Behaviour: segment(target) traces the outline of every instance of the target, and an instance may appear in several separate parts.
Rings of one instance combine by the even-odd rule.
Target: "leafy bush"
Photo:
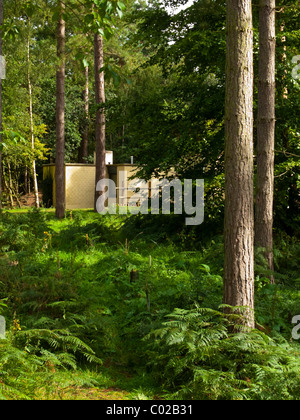
[[[42,387],[46,387],[55,372],[61,370],[77,370],[79,358],[83,358],[88,362],[102,364],[101,360],[95,356],[94,351],[82,341],[65,330],[57,331],[58,330],[35,329],[21,331],[18,322],[15,322],[14,327],[6,335],[6,339],[0,340],[0,399],[30,399],[35,398],[36,393]]]
[[[246,399],[264,400],[281,399],[299,399],[300,383],[300,349],[298,345],[293,345],[280,338],[273,339],[258,330],[235,333],[230,332],[235,322],[226,315],[220,312],[197,306],[191,310],[177,309],[167,317],[168,321],[164,323],[162,327],[152,332],[148,337],[150,341],[148,357],[150,367],[155,370],[158,379],[170,390],[175,390],[173,397],[188,399],[223,399],[227,400]]]

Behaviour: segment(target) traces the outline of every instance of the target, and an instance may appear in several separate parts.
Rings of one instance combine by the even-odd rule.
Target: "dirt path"
[[[50,399],[69,400],[130,400],[130,393],[116,388],[112,388],[102,389],[94,387],[90,388],[71,387],[63,390],[57,391]],[[44,399],[48,399],[50,398],[46,398]]]

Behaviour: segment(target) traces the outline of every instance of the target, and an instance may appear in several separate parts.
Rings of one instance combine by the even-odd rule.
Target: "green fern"
[[[300,348],[287,343],[284,339],[276,340],[257,330],[235,333],[231,333],[233,324],[236,320],[224,313],[196,306],[191,310],[177,309],[171,314],[161,328],[154,331],[147,336],[149,364],[156,372],[158,379],[171,390],[176,389],[174,394],[177,398],[242,400],[249,399],[300,399]]]
[[[30,349],[31,352],[37,353],[42,350],[47,349],[47,345],[55,350],[55,351],[60,350],[64,352],[73,352],[74,354],[78,353],[84,356],[88,362],[93,362],[98,364],[102,364],[102,361],[97,357],[91,347],[77,337],[73,335],[67,330],[30,329],[30,330],[19,331],[15,337],[15,342],[24,343],[26,349]]]
[[[101,360],[96,356],[94,351],[85,343],[77,337],[73,336],[66,330],[61,330],[34,329],[14,332],[8,332],[6,340],[0,340],[0,399],[33,399],[39,387],[43,386],[46,387],[53,382],[53,372],[61,370],[76,370],[78,367],[77,357],[83,357],[87,362],[91,363],[102,364]]]

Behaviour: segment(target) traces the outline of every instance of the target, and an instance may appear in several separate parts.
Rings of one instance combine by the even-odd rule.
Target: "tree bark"
[[[105,96],[104,72],[99,70],[104,66],[103,37],[97,33],[94,37],[94,51],[95,73],[95,94],[96,104],[98,108],[96,115],[96,187],[99,180],[106,178],[105,152],[105,110],[104,112]],[[95,191],[95,212],[96,210],[96,204],[97,200],[104,191]]]
[[[283,82],[285,81],[287,73],[287,60],[286,49],[287,49],[286,45],[283,45],[283,51],[284,51],[281,57],[282,63],[284,63],[285,68],[284,70],[284,74],[282,78]],[[282,95],[283,99],[288,99],[288,90],[287,86],[283,86],[283,90]],[[280,28],[280,32],[284,32],[285,28],[285,21],[282,21]],[[281,43],[284,44],[286,43],[286,37],[283,35],[281,38]],[[285,13],[284,6],[281,9],[281,13]]]
[[[81,144],[80,146],[79,157],[79,162],[82,163],[87,163],[88,157],[88,140],[89,118],[89,67],[87,66],[84,71],[85,77],[84,101],[85,120],[84,127]]]
[[[13,198],[14,195],[17,204],[19,208],[21,208],[21,204],[18,197],[18,184],[16,184],[16,188],[14,188],[13,184],[12,173],[10,164],[9,159],[7,163],[8,168],[9,182],[8,186],[10,193],[10,199],[12,207],[13,209],[14,205]]]
[[[225,139],[226,143],[225,152],[225,224],[224,228],[225,242],[224,287],[224,303],[231,306],[242,306],[247,308],[244,314],[243,323],[250,328],[254,328],[254,216],[253,189],[253,54],[252,6],[250,0],[227,0],[227,35],[226,66]]]
[[[26,165],[24,173],[24,190],[25,194],[28,194],[28,168]]]
[[[12,191],[12,187],[11,176],[10,169],[9,169],[9,173],[8,178],[9,176],[9,181],[7,181],[5,175],[5,170],[3,165],[3,177],[2,179],[4,183],[6,190],[8,193],[11,208],[15,207],[14,206]],[[8,166],[9,168],[9,163],[8,162]]]
[[[275,136],[275,46],[276,42],[275,33],[275,0],[260,0],[259,13],[259,70],[258,93],[257,143],[257,180],[256,203],[255,226],[255,245],[265,249],[265,256],[270,270],[274,270],[273,253],[273,208],[274,186],[274,150],[275,146],[274,142]],[[270,282],[274,282],[273,276],[270,276]]]
[[[64,162],[65,154],[65,21],[64,21],[61,12],[57,27],[57,55],[59,62],[56,77],[56,156],[55,167],[56,213],[56,217],[60,219],[65,217],[65,166]],[[64,6],[62,2],[60,2],[61,11],[63,12]]]
[[[27,73],[28,88],[29,94],[29,105],[30,121],[30,125],[31,141],[33,155],[34,153],[35,148],[34,131],[33,114],[32,93],[32,88],[30,76],[30,35],[28,36],[27,47],[27,62],[28,66]],[[35,204],[36,208],[40,208],[38,186],[36,168],[36,162],[34,156],[33,157],[32,163],[33,179],[34,190]]]

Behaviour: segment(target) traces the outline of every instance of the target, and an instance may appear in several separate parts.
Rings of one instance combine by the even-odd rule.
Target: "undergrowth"
[[[97,387],[100,383],[91,372],[104,372],[112,369],[128,373],[137,391],[134,398],[158,395],[162,398],[215,399],[298,399],[300,378],[298,345],[296,341],[291,342],[292,320],[299,308],[300,286],[297,264],[300,254],[299,242],[281,233],[276,239],[274,285],[270,285],[262,250],[256,250],[256,315],[257,329],[249,333],[232,334],[229,319],[221,312],[223,281],[223,236],[208,237],[207,231],[201,241],[194,231],[181,230],[177,217],[160,216],[152,222],[148,218],[125,216],[105,216],[83,211],[68,212],[65,220],[57,221],[51,212],[34,210],[24,213],[1,212],[0,219],[0,308],[7,324],[6,340],[0,340],[0,397],[12,399],[33,399],[42,394],[46,398],[53,398],[56,381],[67,384],[60,387],[62,393],[72,385]]]

